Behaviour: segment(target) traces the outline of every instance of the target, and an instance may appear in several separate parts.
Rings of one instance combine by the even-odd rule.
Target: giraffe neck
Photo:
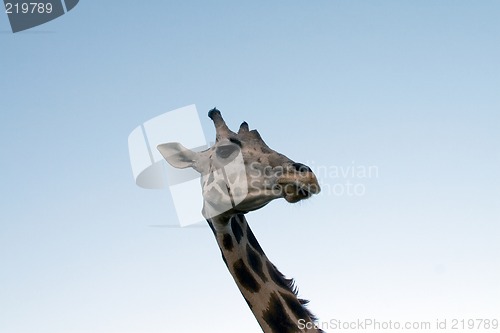
[[[315,317],[305,308],[306,301],[298,298],[293,279],[286,279],[268,259],[251,230],[243,213],[228,217],[216,217],[207,220],[215,236],[221,251],[223,260],[234,279],[239,289],[258,322],[265,333],[278,332],[286,333],[290,332],[323,332],[314,328]]]

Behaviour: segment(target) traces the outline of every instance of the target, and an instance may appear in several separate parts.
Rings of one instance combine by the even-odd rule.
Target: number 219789
[[[21,14],[19,13],[25,14],[29,13],[34,14],[38,13],[39,14],[49,14],[52,12],[53,8],[52,4],[50,3],[24,2],[26,3],[5,3],[6,14]]]

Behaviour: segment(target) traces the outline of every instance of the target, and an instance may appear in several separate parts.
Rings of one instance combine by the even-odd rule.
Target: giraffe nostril
[[[312,170],[307,166],[301,163],[293,163],[292,166],[296,171],[301,172],[312,172]]]

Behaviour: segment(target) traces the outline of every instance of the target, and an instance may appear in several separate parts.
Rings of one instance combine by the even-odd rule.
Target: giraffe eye
[[[226,146],[221,146],[217,148],[216,153],[219,158],[227,159],[232,153],[239,149],[238,146],[234,145],[224,145]]]

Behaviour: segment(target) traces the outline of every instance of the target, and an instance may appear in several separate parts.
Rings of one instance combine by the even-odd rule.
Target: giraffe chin
[[[290,203],[295,203],[300,201],[306,199],[310,198],[313,194],[319,193],[319,190],[316,190],[316,185],[308,186],[308,185],[287,184],[283,186],[283,196],[286,201]],[[314,186],[314,190],[310,187]]]
[[[287,202],[291,203],[295,203],[308,198],[312,195],[308,194],[310,195],[285,195],[284,198]]]

